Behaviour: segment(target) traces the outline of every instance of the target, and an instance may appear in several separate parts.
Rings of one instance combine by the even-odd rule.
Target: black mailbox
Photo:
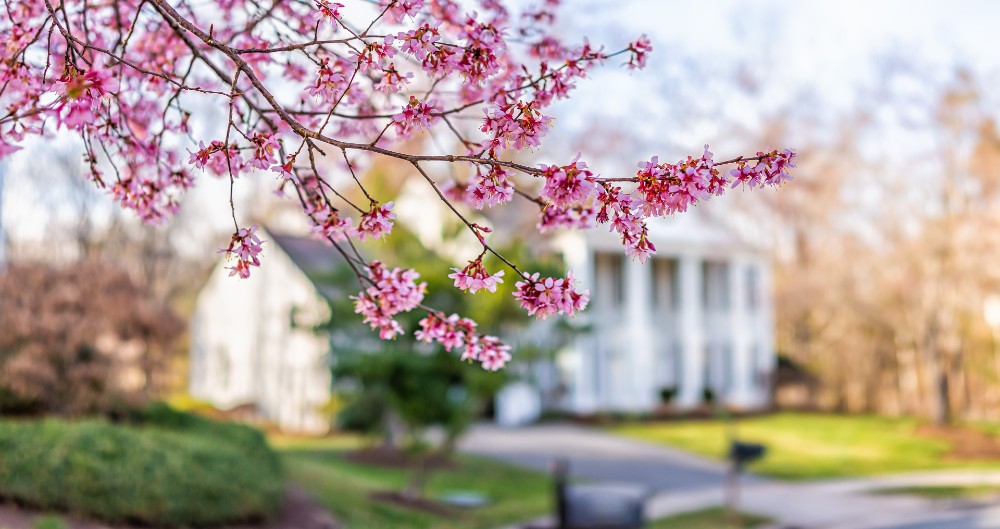
[[[738,472],[743,469],[745,465],[761,458],[766,454],[766,447],[761,444],[733,441],[730,448],[729,457]]]
[[[591,485],[569,485],[566,481],[568,469],[564,459],[555,463],[555,480],[558,529],[639,529],[645,526],[644,513],[645,493],[613,486]]]

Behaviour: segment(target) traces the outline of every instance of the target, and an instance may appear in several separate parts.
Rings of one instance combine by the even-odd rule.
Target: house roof
[[[329,299],[337,298],[341,293],[336,286],[338,275],[345,270],[343,258],[337,250],[327,243],[311,238],[268,232],[270,238],[310,280],[321,294]]]

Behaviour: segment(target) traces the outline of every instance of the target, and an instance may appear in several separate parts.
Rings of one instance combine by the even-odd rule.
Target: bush
[[[678,392],[677,386],[667,386],[661,388],[659,392],[660,398],[661,403],[666,404],[671,404],[677,396]]]
[[[0,497],[15,500],[39,508],[64,510],[93,516],[112,523],[136,523],[157,526],[204,526],[266,519],[280,504],[282,485],[279,461],[260,433],[247,426],[215,422],[172,410],[165,406],[154,406],[138,414],[141,425],[113,424],[100,420],[69,421],[53,419],[41,421],[0,421]]]

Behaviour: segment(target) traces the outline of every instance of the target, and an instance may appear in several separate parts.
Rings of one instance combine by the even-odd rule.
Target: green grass
[[[428,496],[433,498],[450,491],[475,491],[487,495],[491,501],[489,506],[467,511],[459,518],[449,519],[372,500],[368,495],[374,491],[399,490],[410,476],[406,470],[371,467],[350,462],[342,457],[344,448],[357,445],[355,440],[334,438],[311,441],[280,441],[275,444],[282,454],[287,477],[313,495],[350,529],[487,529],[532,518],[551,511],[551,480],[546,475],[476,458],[460,457],[455,468],[434,471],[426,490]]]
[[[988,499],[997,497],[1000,492],[1000,486],[996,485],[976,485],[974,486],[924,486],[902,487],[882,489],[875,491],[880,494],[897,494],[914,495],[924,497],[931,499]]]
[[[67,526],[61,517],[53,515],[44,515],[36,518],[32,524],[32,529],[67,529]]]
[[[746,513],[740,513],[739,525],[730,524],[723,508],[718,507],[678,515],[657,520],[649,524],[649,529],[749,529],[757,527],[772,521],[764,517]]]
[[[949,442],[917,436],[917,420],[866,416],[851,416],[787,413],[738,420],[738,438],[767,445],[768,451],[764,458],[750,467],[753,472],[788,479],[815,479],[869,475],[949,468],[1000,467],[999,460],[958,461],[944,457],[950,450]],[[657,423],[634,423],[611,428],[618,434],[643,440],[672,446],[716,459],[725,457],[727,440],[725,423],[719,420]]]

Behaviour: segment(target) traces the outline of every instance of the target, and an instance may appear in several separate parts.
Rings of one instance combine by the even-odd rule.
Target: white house
[[[217,265],[199,296],[191,328],[190,391],[193,397],[205,400],[222,409],[249,405],[263,419],[289,432],[322,433],[329,428],[329,418],[321,409],[331,399],[330,345],[328,333],[314,328],[330,319],[330,306],[327,300],[338,294],[324,290],[322,278],[341,260],[332,247],[312,239],[264,233],[266,258],[249,279],[230,278],[225,259]]]
[[[572,345],[559,354],[556,361],[563,392],[557,405],[576,414],[607,411],[648,412],[660,404],[662,391],[672,389],[676,394],[673,404],[683,408],[702,404],[707,387],[718,401],[747,410],[767,406],[770,399],[770,375],[776,364],[773,342],[773,314],[768,260],[764,254],[741,243],[739,238],[695,209],[670,219],[651,220],[650,236],[658,251],[645,265],[624,256],[618,237],[602,228],[566,234],[557,242],[568,264],[591,291],[592,303],[579,322],[588,330],[575,336]]]
[[[741,239],[697,210],[670,219],[651,221],[649,234],[658,251],[645,265],[626,257],[616,236],[602,228],[562,234],[554,244],[592,296],[590,307],[573,322],[584,330],[574,334],[570,344],[557,354],[555,364],[533,366],[547,373],[547,382],[536,379],[544,389],[560,386],[556,399],[542,398],[524,381],[505,388],[498,397],[496,419],[503,424],[519,424],[536,418],[545,404],[575,413],[608,411],[649,412],[657,407],[665,390],[675,393],[673,404],[684,409],[700,405],[709,388],[718,402],[749,410],[770,404],[770,376],[775,366],[770,270],[766,254],[740,243]],[[289,432],[318,433],[327,430],[330,418],[320,410],[331,399],[330,336],[314,327],[330,318],[330,301],[347,294],[330,290],[331,272],[341,260],[332,248],[317,240],[264,233],[266,257],[247,281],[229,277],[225,262],[219,263],[198,299],[192,329],[191,394],[223,409],[252,404],[261,417]],[[526,334],[547,334],[546,328],[537,327]]]

